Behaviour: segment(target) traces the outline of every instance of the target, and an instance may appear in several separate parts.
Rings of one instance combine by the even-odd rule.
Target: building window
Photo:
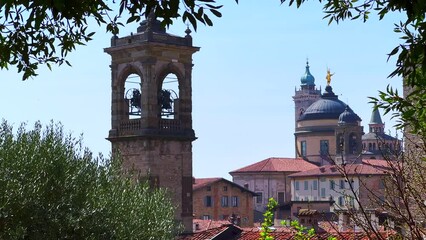
[[[210,220],[211,218],[211,216],[209,215],[203,215],[202,219],[205,220]]]
[[[340,180],[340,189],[345,189],[345,181],[344,180]]]
[[[321,188],[321,198],[325,198],[326,196],[325,197],[326,193],[326,189],[325,188]]]
[[[354,198],[352,197],[348,197],[349,206],[353,208],[354,206]]]
[[[231,201],[232,207],[238,207],[239,205],[239,197],[237,196],[232,196]]]
[[[284,204],[285,200],[285,196],[284,192],[278,192],[277,196],[278,194],[278,203],[280,204]]]
[[[228,196],[222,196],[221,201],[221,206],[224,207],[228,207],[229,205],[228,200]]]
[[[308,190],[308,181],[304,181],[304,190]]]
[[[379,184],[379,189],[385,189],[385,184],[384,179],[380,179]]]
[[[333,190],[335,189],[335,181],[334,180],[330,180],[330,189]]]
[[[299,181],[295,181],[295,190],[299,190]]]
[[[306,141],[301,141],[301,155],[302,157],[306,157],[307,147]]]
[[[228,190],[227,186],[223,186],[223,191],[227,191]]]
[[[338,201],[338,205],[342,207],[344,206],[344,200],[343,196],[339,196]]]
[[[329,153],[329,141],[327,140],[320,140],[320,154],[323,155],[328,155]]]
[[[207,186],[206,189],[207,191],[211,191],[211,186]]]
[[[318,188],[318,182],[319,181],[315,180],[313,182],[313,190],[317,190]]]
[[[379,202],[380,204],[384,204],[385,202],[385,197],[382,195],[380,195],[379,198]]]
[[[249,184],[247,183],[245,183],[244,186],[245,189],[249,189]]]
[[[211,196],[205,196],[204,202],[206,207],[212,207],[213,203],[212,198]]]
[[[257,194],[256,199],[256,203],[261,204],[263,201],[262,202],[263,198],[263,193],[261,192],[256,192],[256,196]]]

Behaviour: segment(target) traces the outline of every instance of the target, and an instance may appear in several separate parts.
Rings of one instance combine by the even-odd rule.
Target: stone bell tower
[[[123,160],[123,168],[138,170],[140,174],[148,179],[152,185],[165,188],[171,193],[172,201],[176,206],[175,218],[183,224],[186,232],[192,231],[192,142],[196,139],[192,124],[192,55],[200,48],[192,46],[192,38],[188,29],[185,37],[180,37],[166,33],[165,29],[161,25],[154,17],[150,16],[138,26],[137,33],[121,38],[114,36],[111,40],[111,47],[103,50],[111,56],[111,87],[112,91],[111,120],[111,128],[108,139],[112,144],[113,153],[119,152]],[[178,86],[170,90],[165,84],[169,82],[173,82]]]
[[[297,122],[299,118],[311,104],[320,99],[321,95],[321,89],[317,89],[315,84],[315,80],[314,76],[310,72],[310,68],[309,63],[307,60],[305,74],[301,78],[301,84],[299,90],[295,90],[295,94],[293,98],[295,105],[295,126],[297,129]]]

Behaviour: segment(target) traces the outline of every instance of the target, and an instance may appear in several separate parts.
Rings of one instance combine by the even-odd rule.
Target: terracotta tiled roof
[[[256,228],[240,228],[234,225],[226,224],[219,227],[213,228],[198,232],[187,234],[180,235],[176,240],[195,240],[216,239],[239,240],[258,240],[260,236],[260,229],[255,227]],[[359,240],[376,239],[374,235],[370,235],[362,232],[354,232],[350,230],[342,232],[336,232],[337,226],[332,227],[328,226],[329,227],[321,228],[323,230],[318,232],[315,237],[311,238],[313,240],[328,239],[329,236],[333,236],[340,240]],[[282,240],[295,239],[295,232],[292,228],[286,227],[277,227],[272,229],[270,233],[276,240]],[[385,239],[390,236],[394,234],[393,232],[381,231],[379,234]]]
[[[211,184],[221,180],[222,178],[196,178],[193,185],[193,190],[195,190],[206,186],[211,185]]]
[[[327,165],[319,167],[309,170],[292,174],[288,177],[299,177],[322,176],[341,176],[343,171],[350,175],[386,175],[382,167],[379,167],[367,164],[348,164],[344,166],[340,165],[337,166],[333,165]]]
[[[224,225],[229,225],[230,223],[229,221],[225,220],[209,220],[197,219],[193,219],[193,223],[195,227],[194,232],[198,232],[220,227]]]
[[[319,212],[317,210],[311,209],[300,209],[298,212],[298,216],[308,216],[319,215]]]
[[[252,194],[252,195],[256,195],[256,193],[249,190],[233,182],[223,178],[195,178],[194,180],[193,187],[193,191],[200,190],[198,189],[202,189],[205,187],[214,184],[214,183],[222,181],[234,187],[241,189],[241,190]]]
[[[399,163],[396,161],[385,160],[379,159],[362,159],[362,163],[369,165],[370,165],[378,167],[388,168],[392,166],[396,166],[397,165],[393,165]]]
[[[307,170],[317,168],[317,166],[302,159],[298,158],[269,158],[250,165],[230,172],[231,176],[234,173],[257,172],[298,172]]]
[[[226,225],[222,225],[222,226],[205,230],[203,231],[193,233],[185,234],[180,235],[177,239],[178,240],[202,240],[211,239],[216,236],[222,233],[230,227]]]
[[[260,237],[260,229],[258,228],[243,228],[243,230],[238,237],[234,239],[253,240],[258,240]],[[294,233],[293,231],[288,228],[283,227],[279,227],[277,228],[272,230],[271,234],[276,240],[281,239],[293,239]]]

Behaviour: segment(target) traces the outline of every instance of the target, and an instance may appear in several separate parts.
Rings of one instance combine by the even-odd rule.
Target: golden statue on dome
[[[331,77],[336,73],[331,74],[330,71],[329,67],[327,70],[326,81],[327,79],[327,86],[329,86],[331,82]]]

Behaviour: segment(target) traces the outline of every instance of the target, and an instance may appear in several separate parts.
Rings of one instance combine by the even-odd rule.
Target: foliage
[[[380,20],[392,12],[400,12],[405,13],[406,20],[395,24],[394,32],[400,35],[402,43],[391,50],[388,55],[388,59],[393,56],[397,56],[396,69],[388,75],[392,77],[398,76],[404,78],[404,84],[410,91],[406,92],[404,97],[389,85],[385,91],[379,91],[379,96],[370,98],[377,108],[382,108],[385,113],[393,112],[393,118],[397,119],[396,128],[403,129],[409,125],[412,132],[420,135],[424,140],[426,137],[426,109],[423,107],[426,102],[426,77],[424,74],[426,71],[426,20],[425,22],[426,5],[426,1],[417,1],[395,0],[391,1],[379,0],[354,0],[350,1],[325,1],[323,9],[326,14],[324,18],[328,19],[330,23],[334,22],[338,23],[344,20],[348,20],[362,19],[365,23],[372,13],[376,14]],[[304,0],[296,0],[296,5],[298,7],[306,1]],[[295,0],[291,0],[289,2],[291,6]]]
[[[19,72],[23,72],[23,80],[35,76],[39,64],[46,64],[50,69],[52,64],[70,63],[66,59],[67,54],[74,50],[76,46],[84,44],[92,39],[94,32],[86,32],[88,27],[88,20],[92,19],[99,25],[105,25],[108,32],[116,35],[119,31],[119,27],[129,23],[140,21],[141,17],[148,16],[151,12],[162,21],[163,26],[170,26],[175,20],[180,18],[189,24],[196,30],[199,22],[212,27],[211,15],[221,18],[220,8],[223,7],[214,0],[171,0],[167,1],[147,0],[136,1],[126,0],[114,0],[108,5],[108,0],[93,0],[71,1],[62,0],[50,1],[41,1],[7,0],[0,2],[0,69],[7,69],[9,65],[16,65]],[[423,55],[426,51],[426,25],[425,21],[426,3],[422,1],[392,0],[394,1],[378,0],[324,1],[318,0],[324,3],[325,18],[329,19],[329,23],[347,20],[361,19],[366,22],[373,12],[381,19],[391,12],[402,12],[406,14],[407,19],[395,25],[395,32],[402,34],[401,39],[405,42],[394,48],[389,54],[389,57],[398,55],[396,68],[389,76],[401,76],[407,79],[407,84],[411,86],[421,86],[425,84],[422,78],[416,77],[417,69],[426,70],[426,59]],[[294,4],[298,7],[307,0],[288,0],[290,6]],[[386,110],[396,106],[392,105],[382,105]],[[117,13],[112,10],[117,3],[119,9]],[[396,96],[388,92],[387,96]],[[120,22],[123,17],[126,22]],[[287,0],[280,0],[281,4]],[[56,48],[60,49],[58,54]]]
[[[132,1],[128,0],[112,1],[109,6],[107,0],[88,0],[70,1],[64,0],[44,1],[10,0],[0,1],[0,69],[7,69],[11,65],[17,67],[18,71],[23,73],[23,81],[38,74],[36,72],[40,64],[46,64],[50,70],[52,64],[70,64],[66,59],[67,54],[75,50],[76,46],[83,45],[92,39],[94,32],[88,32],[89,21],[93,20],[99,25],[105,25],[107,31],[117,35],[120,26],[124,26],[120,19],[125,16],[125,24],[140,21],[142,16],[147,16],[151,11],[159,18],[165,26],[172,24],[173,20],[181,17],[184,22],[188,21],[196,30],[198,21],[209,26],[213,25],[210,15],[221,17],[221,13],[217,10],[223,6],[217,4],[212,0],[176,0],[164,1],[150,0]],[[113,7],[119,4],[118,13],[113,11]]]
[[[315,235],[315,229],[313,228],[308,229],[308,228],[302,225],[301,226],[297,220],[293,220],[292,222],[291,220],[290,226],[292,226],[296,231],[294,238],[296,240],[308,240],[312,239]]]
[[[265,218],[264,217],[264,221],[261,225],[260,238],[258,239],[263,240],[272,240],[275,238],[270,234],[271,230],[270,227],[273,226],[274,217],[274,213],[275,209],[278,204],[273,198],[270,198],[268,201],[267,208],[266,212],[263,214]]]
[[[261,226],[260,236],[259,240],[272,240],[275,238],[271,234],[271,226],[273,226],[274,216],[274,212],[278,204],[274,198],[270,198],[268,201],[267,208],[266,212],[263,214],[265,218]],[[293,239],[298,240],[308,240],[313,239],[317,236],[313,227],[309,229],[299,224],[298,220],[294,220],[290,222],[290,226],[294,228],[295,230]],[[336,240],[336,237],[331,236],[326,239],[331,240]],[[286,225],[286,221],[285,220],[281,221],[281,225]]]
[[[51,123],[43,128],[40,123],[36,123],[33,130],[26,130],[26,125],[22,124],[15,132],[6,121],[2,121],[0,129],[0,239],[172,239],[178,229],[174,221],[174,208],[165,190],[153,190],[145,183],[135,184],[134,180],[122,176],[120,172],[121,163],[116,159],[109,161],[101,157],[93,158],[90,151],[82,147],[81,138],[77,139],[63,133],[63,126]]]

